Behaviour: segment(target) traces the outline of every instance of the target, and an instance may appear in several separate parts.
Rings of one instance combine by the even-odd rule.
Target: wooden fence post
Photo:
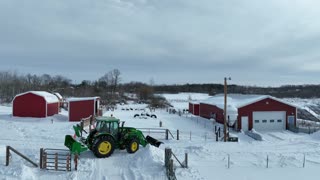
[[[267,154],[267,169],[269,166],[269,159]]]
[[[75,170],[77,170],[78,162],[78,154],[75,154],[74,156]]]
[[[70,154],[67,155],[66,164],[66,170],[69,171],[71,170],[70,161]]]
[[[179,130],[177,130],[177,140],[179,140]]]
[[[215,133],[216,137],[216,141],[218,141],[218,132]]]
[[[188,168],[188,153],[185,153],[185,168]]]
[[[174,175],[174,171],[173,168],[174,170],[173,165],[173,159],[170,159],[169,166],[169,175],[171,179]]]
[[[48,153],[44,152],[43,159],[43,168],[46,169],[47,167],[47,154]]]
[[[169,168],[167,167],[169,167],[169,162],[171,158],[172,154],[172,152],[171,148],[165,148],[165,167]]]
[[[58,153],[55,153],[55,169],[57,172],[58,168]]]
[[[40,169],[43,169],[43,148],[41,148],[40,151]]]
[[[9,164],[10,156],[10,148],[9,150],[10,146],[6,146],[6,166],[10,165]]]
[[[191,140],[191,130],[190,132],[190,142]]]
[[[304,153],[303,166],[303,168],[305,168],[305,164],[306,160],[305,155]]]
[[[168,140],[169,134],[169,130],[167,128],[166,130],[166,140]]]
[[[230,155],[228,153],[228,170],[230,167]]]

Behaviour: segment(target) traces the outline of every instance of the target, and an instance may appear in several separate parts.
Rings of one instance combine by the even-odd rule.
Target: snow
[[[15,96],[15,97],[20,96],[25,94],[30,93],[43,97],[46,101],[48,103],[54,103],[59,102],[59,99],[53,94],[43,91],[27,91],[29,92],[22,93]]]
[[[155,119],[136,119],[132,116],[139,111],[134,110],[124,111],[121,107],[130,107],[134,109],[140,109],[143,105],[128,104],[124,106],[118,106],[117,110],[104,112],[104,115],[112,115],[126,122],[126,126],[141,128],[158,128],[160,120],[164,128],[168,128],[175,138],[178,128],[180,133],[180,140],[173,139],[170,135],[169,140],[165,140],[163,134],[149,134],[165,143],[158,148],[148,145],[144,149],[141,145],[139,151],[134,154],[129,154],[125,151],[117,150],[107,159],[97,159],[90,151],[80,154],[78,171],[64,172],[47,171],[36,168],[13,153],[9,166],[5,166],[5,149],[8,144],[33,160],[39,163],[39,148],[64,148],[64,135],[69,134],[74,135],[72,127],[76,122],[68,122],[67,111],[63,111],[57,115],[45,118],[24,118],[12,117],[12,108],[8,106],[0,106],[0,126],[1,130],[0,141],[0,179],[21,179],[30,180],[44,179],[48,180],[63,179],[85,180],[90,179],[131,180],[166,180],[164,165],[164,149],[169,146],[180,161],[184,160],[185,153],[188,153],[189,163],[189,168],[181,168],[178,162],[174,160],[177,178],[185,180],[209,180],[213,179],[238,180],[256,180],[285,179],[296,180],[318,178],[318,170],[320,166],[320,137],[319,132],[310,135],[306,134],[296,134],[288,131],[260,132],[263,137],[263,141],[256,141],[243,133],[231,132],[239,137],[239,142],[216,142],[214,134],[214,122],[202,118],[184,114],[180,116],[158,109],[154,113],[159,117]],[[180,105],[188,106],[186,95],[182,95]],[[173,95],[175,102],[179,101],[179,95]],[[298,100],[293,100],[295,104],[303,103]],[[317,103],[320,101],[310,102],[306,103]],[[143,134],[149,135],[148,131]],[[230,161],[228,166],[228,156]],[[267,156],[269,161],[267,166]],[[306,159],[304,168],[304,158]]]
[[[67,102],[82,101],[91,100],[95,100],[99,98],[100,97],[74,97],[70,98],[67,98],[66,102],[67,100]]]
[[[189,107],[189,106],[188,102],[190,101],[195,102],[199,102],[203,100],[208,99],[210,96],[208,94],[202,93],[179,93],[175,94],[156,94],[165,97],[168,102],[172,105],[178,110],[188,109]]]
[[[60,93],[56,93],[58,92],[54,93],[54,95],[56,95],[59,99],[63,99],[63,98]]]

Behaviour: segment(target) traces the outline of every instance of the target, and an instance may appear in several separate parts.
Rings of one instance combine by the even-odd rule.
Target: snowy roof
[[[61,93],[56,93],[58,92],[54,93],[54,95],[56,95],[59,99],[63,99],[63,97],[59,94]]]
[[[79,101],[94,100],[101,98],[99,97],[71,97],[73,98],[69,98],[65,101],[70,102]]]
[[[235,109],[243,107],[248,105],[262,100],[268,98],[275,100],[288,105],[291,106],[295,107],[295,106],[282,101],[274,97],[267,95],[252,95],[234,94],[228,94],[227,100],[228,108],[235,108]],[[201,103],[214,105],[222,109],[224,108],[224,94],[221,94],[217,95],[207,99],[207,100],[201,102]]]
[[[189,101],[189,103],[194,104],[200,104],[200,102],[198,101]]]
[[[16,95],[17,96],[15,97],[20,96],[30,93],[43,97],[47,103],[54,103],[59,102],[59,99],[53,94],[49,93],[45,91],[29,91],[27,92]]]

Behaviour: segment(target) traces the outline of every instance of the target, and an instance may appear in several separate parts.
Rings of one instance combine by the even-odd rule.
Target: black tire
[[[115,144],[113,138],[110,136],[100,136],[102,137],[98,137],[94,142],[92,148],[92,150],[95,156],[99,158],[105,158],[110,156],[113,152],[115,148]]]
[[[155,115],[151,115],[151,118],[157,118],[157,116]]]
[[[98,132],[97,131],[95,128],[94,130],[90,132],[87,138],[87,142],[86,143],[91,145],[90,150],[94,149],[93,148],[94,139],[94,135]]]
[[[135,118],[141,116],[139,114],[135,114],[134,117]]]
[[[128,143],[126,148],[127,152],[131,154],[137,152],[139,149],[139,142],[135,139],[131,139],[133,140],[129,141],[129,143]]]

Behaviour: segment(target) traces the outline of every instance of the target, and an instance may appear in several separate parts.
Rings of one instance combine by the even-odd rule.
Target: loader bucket
[[[88,150],[88,147],[80,142],[76,141],[71,135],[67,135],[66,134],[65,139],[64,145],[68,148],[69,148],[70,152],[73,154],[80,154],[80,153]]]
[[[162,144],[164,143],[160,141],[159,141],[156,139],[152,137],[147,135],[146,137],[146,141],[150,144],[156,147],[158,147]]]

